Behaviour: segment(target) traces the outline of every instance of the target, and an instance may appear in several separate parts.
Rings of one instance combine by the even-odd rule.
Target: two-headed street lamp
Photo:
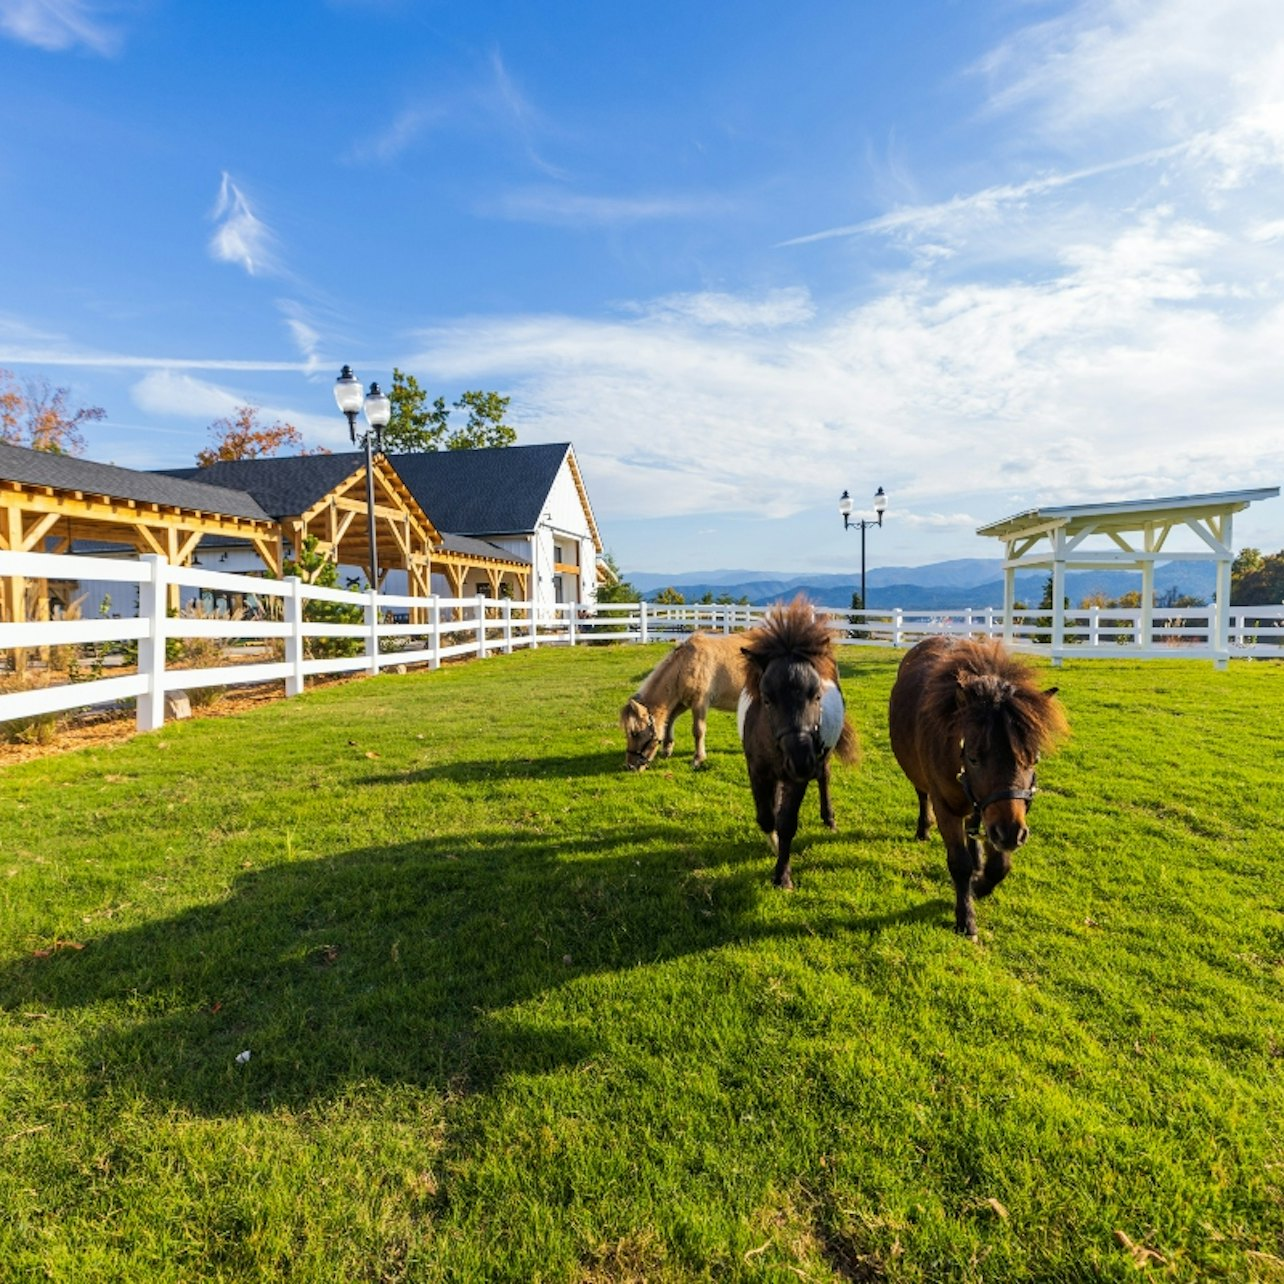
[[[378,590],[378,564],[373,472],[373,454],[383,452],[382,430],[389,423],[391,408],[390,400],[381,390],[377,382],[371,382],[368,392],[363,392],[362,384],[353,373],[350,366],[344,365],[335,385],[334,393],[339,409],[347,417],[351,441],[356,445],[360,439],[366,454],[367,507],[369,542],[369,566],[370,588]],[[358,412],[363,412],[368,427],[364,433],[358,434],[356,419]]]
[[[873,508],[877,519],[859,518],[853,520],[851,516],[854,505],[847,490],[844,490],[839,502],[838,509],[843,519],[844,529],[859,528],[861,533],[861,586],[860,593],[861,607],[863,611],[868,611],[868,603],[866,593],[866,546],[865,533],[868,528],[876,525],[880,527],[883,523],[883,516],[887,506],[887,500],[884,490],[880,485],[873,496]]]

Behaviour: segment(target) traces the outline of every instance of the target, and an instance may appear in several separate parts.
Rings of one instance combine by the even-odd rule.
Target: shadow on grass
[[[0,970],[0,1005],[28,1013],[92,1009],[81,1055],[88,1078],[203,1114],[299,1108],[371,1081],[420,1085],[457,1093],[484,1092],[504,1075],[543,1072],[592,1058],[598,1049],[592,1011],[571,1022],[512,1008],[587,976],[624,971],[737,942],[814,931],[816,917],[786,921],[753,911],[771,891],[765,859],[727,868],[722,844],[694,842],[684,830],[658,828],[579,841],[572,850],[557,833],[498,831],[350,851],[320,860],[281,864],[240,874],[222,901],[89,941],[84,949],[17,961]],[[871,933],[897,922],[915,922],[936,912],[935,906],[917,906],[905,913],[824,923],[829,930]]]
[[[622,740],[619,752],[601,752],[579,755],[548,755],[457,761],[426,766],[417,770],[368,776],[357,783],[368,785],[420,785],[433,781],[472,782],[497,779],[576,779],[625,774],[623,741]]]

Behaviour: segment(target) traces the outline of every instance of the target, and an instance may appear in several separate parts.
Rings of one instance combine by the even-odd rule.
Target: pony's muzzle
[[[991,847],[996,850],[1009,853],[1014,852],[1026,843],[1029,837],[1029,830],[1023,814],[1019,817],[1014,815],[1002,817],[986,826],[986,836]]]
[[[780,747],[783,757],[786,774],[794,780],[800,782],[814,779],[817,771],[818,761],[814,739],[810,733],[780,737]]]

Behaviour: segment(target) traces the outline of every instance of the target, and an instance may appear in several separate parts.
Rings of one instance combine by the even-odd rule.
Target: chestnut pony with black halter
[[[1028,840],[1028,813],[1037,789],[1035,768],[1040,756],[1069,731],[1064,712],[1055,698],[1057,688],[1040,690],[1029,667],[1012,657],[998,641],[933,636],[917,644],[903,657],[889,701],[889,731],[894,755],[917,792],[920,807],[916,838],[926,842],[934,819],[946,846],[948,866],[956,891],[955,930],[974,940],[977,933],[973,897],[986,897],[1010,871],[1012,854]]]
[[[800,597],[787,606],[774,605],[743,650],[746,661],[745,688],[740,700],[738,719],[759,824],[778,856],[772,882],[782,889],[792,889],[790,854],[800,808],[810,780],[818,781],[822,822],[831,830],[837,828],[829,794],[831,752],[847,763],[858,760],[858,738],[845,716],[830,630],[808,601]]]

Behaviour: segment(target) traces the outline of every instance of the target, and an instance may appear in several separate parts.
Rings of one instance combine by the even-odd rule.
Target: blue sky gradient
[[[849,570],[859,549],[836,515],[838,493],[890,495],[887,525],[869,539],[870,564],[910,564],[999,553],[974,528],[1032,506],[1278,485],[1284,472],[1284,7],[1276,0],[950,0],[655,3],[461,3],[367,0],[192,5],[173,0],[0,0],[2,99],[0,367],[62,385],[109,416],[87,429],[89,457],[141,468],[190,465],[214,421],[247,401],[298,426],[311,446],[345,447],[347,430],[329,390],[341,363],[387,385],[395,364],[450,400],[469,387],[508,393],[520,442],[573,441],[607,546],[627,572],[760,568],[799,573]],[[1237,518],[1236,544],[1284,547],[1284,505],[1272,500]]]

